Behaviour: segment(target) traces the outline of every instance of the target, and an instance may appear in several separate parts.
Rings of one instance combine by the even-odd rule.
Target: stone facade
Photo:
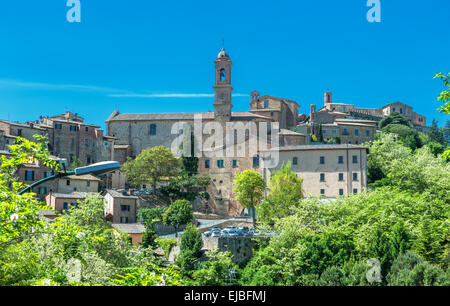
[[[80,176],[72,175],[62,178],[58,179],[58,187],[57,191],[60,193],[84,192],[91,193],[96,193],[100,191],[100,184],[101,180],[96,177],[92,175],[82,175]]]
[[[107,190],[104,196],[105,204],[105,214],[109,220],[113,223],[137,223],[137,205],[138,197],[131,195],[125,192],[120,192],[113,190]]]
[[[306,196],[319,196],[334,197],[346,194],[362,192],[367,186],[367,165],[366,161],[367,147],[352,145],[305,145],[303,146],[297,146],[277,148],[279,152],[279,162],[277,167],[270,169],[264,169],[264,177],[267,183],[268,183],[273,172],[279,170],[282,164],[291,162],[291,168],[297,175],[303,179],[303,189]],[[269,154],[271,150],[263,152],[263,162],[264,160],[264,154]]]

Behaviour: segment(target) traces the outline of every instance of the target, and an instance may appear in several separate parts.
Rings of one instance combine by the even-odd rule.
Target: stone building
[[[367,186],[367,169],[366,156],[368,152],[368,148],[361,146],[347,144],[333,145],[322,145],[305,145],[274,148],[262,152],[263,164],[266,156],[275,150],[279,155],[279,162],[276,168],[272,168],[264,167],[264,177],[267,183],[268,183],[273,172],[279,170],[284,163],[291,162],[291,170],[303,179],[303,189],[306,196],[315,196],[336,197],[341,195],[362,192]]]
[[[300,125],[302,126],[307,125],[311,127],[311,133],[317,130],[317,126],[321,124],[331,124],[345,118],[349,124],[351,120],[353,126],[361,125],[363,129],[368,125],[376,125],[382,118],[387,116],[394,112],[398,112],[403,116],[410,121],[413,126],[419,131],[425,132],[427,130],[425,117],[414,112],[412,107],[400,102],[396,102],[390,103],[380,108],[359,108],[352,104],[338,103],[332,101],[332,92],[328,91],[324,93],[324,106],[317,111],[315,105],[310,105],[310,113]],[[353,142],[342,141],[345,143],[356,143],[358,137],[352,137],[354,138]],[[343,138],[349,138],[342,134]],[[361,144],[361,139],[357,142]]]
[[[212,182],[208,189],[211,196],[207,206],[208,211],[228,215],[240,215],[242,208],[234,198],[232,190],[235,173],[246,169],[252,169],[261,172],[257,149],[261,147],[266,148],[271,146],[271,123],[278,123],[277,131],[280,142],[288,144],[304,144],[306,135],[287,130],[297,124],[299,106],[295,101],[269,96],[260,97],[259,92],[255,91],[251,93],[250,110],[246,112],[232,112],[231,58],[223,48],[214,62],[215,66],[215,82],[213,87],[215,92],[214,105],[214,112],[194,113],[162,113],[122,114],[115,110],[106,121],[108,135],[115,138],[114,155],[116,161],[124,162],[128,156],[135,157],[144,149],[161,145],[171,148],[176,138],[183,134],[186,129],[181,126],[189,126],[191,130],[195,130],[195,119],[201,118],[202,125],[201,130],[205,130],[208,123],[219,123],[225,133],[227,130],[234,139],[234,144],[245,149],[245,156],[230,157],[225,153],[226,147],[225,134],[221,144],[214,143],[212,151],[223,151],[222,158],[218,153],[209,158],[206,153],[209,149],[202,149],[198,171],[210,175]],[[264,130],[258,129],[257,134],[258,141],[251,143],[248,130],[243,142],[238,143],[238,133],[244,133],[248,122],[255,123],[258,127],[261,123],[266,124],[267,136]],[[205,142],[210,135],[203,134],[201,139],[195,141]],[[113,184],[123,181],[118,173]],[[232,128],[227,124],[233,124]]]
[[[72,175],[62,178],[58,179],[58,187],[57,191],[60,193],[85,192],[90,193],[98,193],[100,190],[100,184],[101,180],[96,177],[92,175],[88,174],[89,175],[79,175],[81,176]]]
[[[130,195],[127,191],[121,192],[113,190],[106,190],[104,195],[105,205],[105,214],[107,219],[113,223],[137,223],[137,216],[138,197]]]
[[[79,159],[83,165],[87,165],[102,161],[111,160],[114,149],[114,138],[109,136],[103,135],[103,130],[98,126],[90,124],[84,123],[84,118],[70,112],[64,114],[51,117],[41,117],[39,121],[22,123],[0,120],[0,149],[8,150],[8,145],[14,144],[17,137],[22,137],[31,141],[34,141],[33,135],[38,134],[47,137],[51,154],[67,160],[70,166],[75,158]]]
[[[68,212],[71,207],[77,207],[79,201],[82,201],[90,196],[94,196],[98,193],[76,192],[71,193],[50,193],[45,197],[46,204],[54,210],[60,213]]]
[[[15,176],[19,182],[21,182],[27,185],[30,185],[35,182],[55,174],[53,170],[44,165],[40,161],[32,159],[28,162],[20,166],[15,174]],[[50,193],[58,191],[58,180],[54,179],[43,183],[33,189],[32,192],[36,193],[38,200],[44,201],[46,196]],[[53,156],[49,158],[61,164],[65,164],[66,160]],[[11,157],[11,152],[4,150],[0,150],[0,155],[6,156],[7,158]]]

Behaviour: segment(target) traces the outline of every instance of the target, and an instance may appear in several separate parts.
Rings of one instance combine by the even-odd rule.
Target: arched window
[[[150,135],[156,135],[156,124],[151,124],[150,127]]]
[[[220,81],[224,82],[226,79],[225,69],[221,69],[220,72]]]

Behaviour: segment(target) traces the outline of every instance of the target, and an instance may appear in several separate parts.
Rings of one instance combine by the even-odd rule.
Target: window
[[[320,175],[320,181],[323,182],[325,181],[325,175],[326,174],[322,173]]]
[[[86,184],[87,187],[90,187],[90,181],[87,181]]]
[[[325,195],[325,189],[320,189],[320,193],[321,195]]]
[[[269,102],[270,101],[266,100],[264,102],[264,108],[268,108],[269,106]]]
[[[339,164],[343,164],[344,162],[344,157],[342,156],[338,156],[338,162]]]
[[[332,135],[336,135],[337,133],[337,131],[336,130],[332,130],[331,134],[332,132]]]
[[[403,112],[402,108],[400,108],[400,114],[404,113]]]
[[[151,124],[150,127],[150,132],[149,130],[150,135],[156,135],[156,124]]]
[[[369,137],[370,135],[370,130],[366,130],[366,136]]]
[[[28,181],[34,181],[34,171],[30,170],[25,170],[25,180]]]
[[[124,212],[129,212],[130,210],[130,205],[121,205],[121,211]]]
[[[69,203],[65,202],[63,204],[63,210],[67,211],[68,209],[68,204]]]
[[[38,194],[42,195],[46,195],[47,193],[47,188],[45,187],[39,187],[38,190]]]
[[[70,131],[74,131],[72,132],[77,131],[77,126],[71,125],[70,127]]]
[[[17,132],[17,133],[19,137],[22,136],[22,129],[18,129]]]
[[[88,147],[89,147],[89,139],[85,139],[85,146]]]
[[[232,167],[235,168],[237,167],[237,160],[233,160],[232,163]]]
[[[44,172],[44,178],[50,177],[52,174],[53,173],[49,171],[45,171],[47,172]]]
[[[352,157],[352,161],[354,164],[358,163],[358,156],[357,155],[353,155]]]
[[[86,126],[85,129],[86,133],[87,132],[89,131],[89,127]]]
[[[271,117],[273,117],[274,113],[272,111],[271,113]],[[420,121],[420,120],[419,119],[419,121]]]
[[[128,217],[121,217],[120,219],[120,223],[128,223]]]
[[[55,125],[55,129],[57,129],[61,130],[62,128],[62,124],[56,123]]]
[[[293,157],[293,165],[297,165],[298,163],[298,158],[297,157]]]
[[[87,159],[87,163],[88,165],[91,164],[91,158],[88,154]]]
[[[223,180],[221,180],[220,179],[219,184],[223,184]]]
[[[353,173],[353,181],[357,181],[358,179],[358,173],[354,172],[356,173]]]
[[[255,155],[253,158],[253,167],[259,167],[259,155]]]
[[[322,133],[325,134],[327,133],[327,130],[323,130]]]
[[[226,81],[226,78],[225,69],[221,69],[220,72],[220,81],[222,82]]]
[[[343,195],[344,194],[344,190],[343,189],[339,189],[339,195]]]
[[[56,145],[59,145],[60,141],[60,137],[56,137],[55,140]]]
[[[396,108],[394,106],[392,110],[393,110],[394,113],[396,110]]]
[[[356,194],[358,193],[358,189],[353,189],[353,193]]]
[[[217,167],[220,168],[224,168],[224,161],[222,160],[217,160]]]
[[[205,168],[210,168],[210,160],[205,160]]]
[[[325,157],[324,156],[320,156],[320,164],[325,164]]]
[[[355,129],[355,136],[358,136],[358,129]]]
[[[69,186],[70,186],[70,180],[66,180],[66,185]]]
[[[349,135],[348,134],[347,128],[344,128],[343,130],[343,134],[345,135]]]
[[[343,181],[344,180],[344,176],[343,173],[339,173],[338,175],[339,181]]]

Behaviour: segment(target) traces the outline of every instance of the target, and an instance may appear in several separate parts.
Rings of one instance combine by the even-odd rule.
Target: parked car
[[[211,233],[211,237],[221,237],[221,232],[219,231],[214,231]]]

